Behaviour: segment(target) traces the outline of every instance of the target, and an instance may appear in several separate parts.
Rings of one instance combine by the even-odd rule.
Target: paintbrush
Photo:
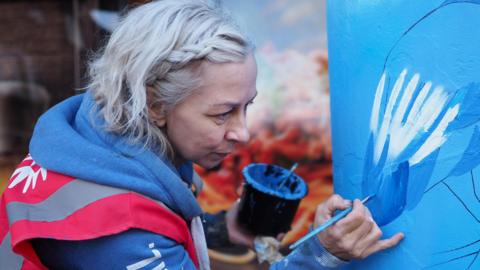
[[[295,163],[290,169],[287,175],[282,179],[280,183],[277,187],[276,190],[281,190],[281,189],[285,183],[291,176],[296,168],[298,167],[298,163]]]
[[[306,241],[312,237],[323,231],[338,221],[346,216],[352,211],[352,207],[350,207],[346,209],[341,211],[337,214],[335,215],[324,223],[313,230],[304,236],[293,244],[288,247],[292,250],[298,247],[298,246]],[[364,204],[368,202],[371,198],[375,196],[375,194],[365,197],[361,202]]]

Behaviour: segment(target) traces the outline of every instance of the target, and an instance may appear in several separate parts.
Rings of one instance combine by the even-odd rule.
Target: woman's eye
[[[230,115],[232,111],[227,111],[227,112],[219,114],[214,116],[217,121],[218,122],[223,123],[227,120]]]

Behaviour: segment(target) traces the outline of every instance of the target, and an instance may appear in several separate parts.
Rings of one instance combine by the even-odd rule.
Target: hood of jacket
[[[30,154],[35,161],[44,168],[80,179],[134,191],[160,201],[185,219],[190,220],[194,217],[200,215],[202,211],[192,192],[188,187],[192,182],[194,175],[192,163],[188,162],[177,168],[166,158],[159,155],[139,144],[129,143],[126,138],[104,130],[105,122],[99,113],[91,94],[88,92],[69,98],[50,109],[40,117],[35,127],[30,144]]]

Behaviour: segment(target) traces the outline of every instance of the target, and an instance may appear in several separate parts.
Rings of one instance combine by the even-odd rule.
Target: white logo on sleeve
[[[12,175],[12,181],[7,188],[11,189],[23,182],[25,183],[23,187],[22,193],[26,193],[30,186],[32,190],[35,189],[36,184],[39,177],[39,175],[44,182],[47,176],[47,171],[34,162],[30,154],[22,162],[28,161],[32,161],[30,165],[27,165],[17,168]]]
[[[159,250],[155,249],[154,248],[154,243],[150,243],[148,247],[152,250],[153,256],[149,258],[148,258],[127,266],[126,269],[129,270],[137,270],[142,268],[148,265],[161,259],[161,254]],[[153,268],[153,270],[168,270],[166,267],[165,262],[161,260],[162,261],[159,261],[158,265]]]

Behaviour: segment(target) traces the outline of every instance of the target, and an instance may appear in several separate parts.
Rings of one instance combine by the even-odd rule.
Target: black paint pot
[[[303,179],[293,173],[288,178],[289,170],[278,166],[265,164],[251,164],[243,169],[244,178],[246,182],[241,199],[239,208],[238,223],[255,235],[276,236],[280,233],[289,231],[300,201],[307,195],[308,188]]]

